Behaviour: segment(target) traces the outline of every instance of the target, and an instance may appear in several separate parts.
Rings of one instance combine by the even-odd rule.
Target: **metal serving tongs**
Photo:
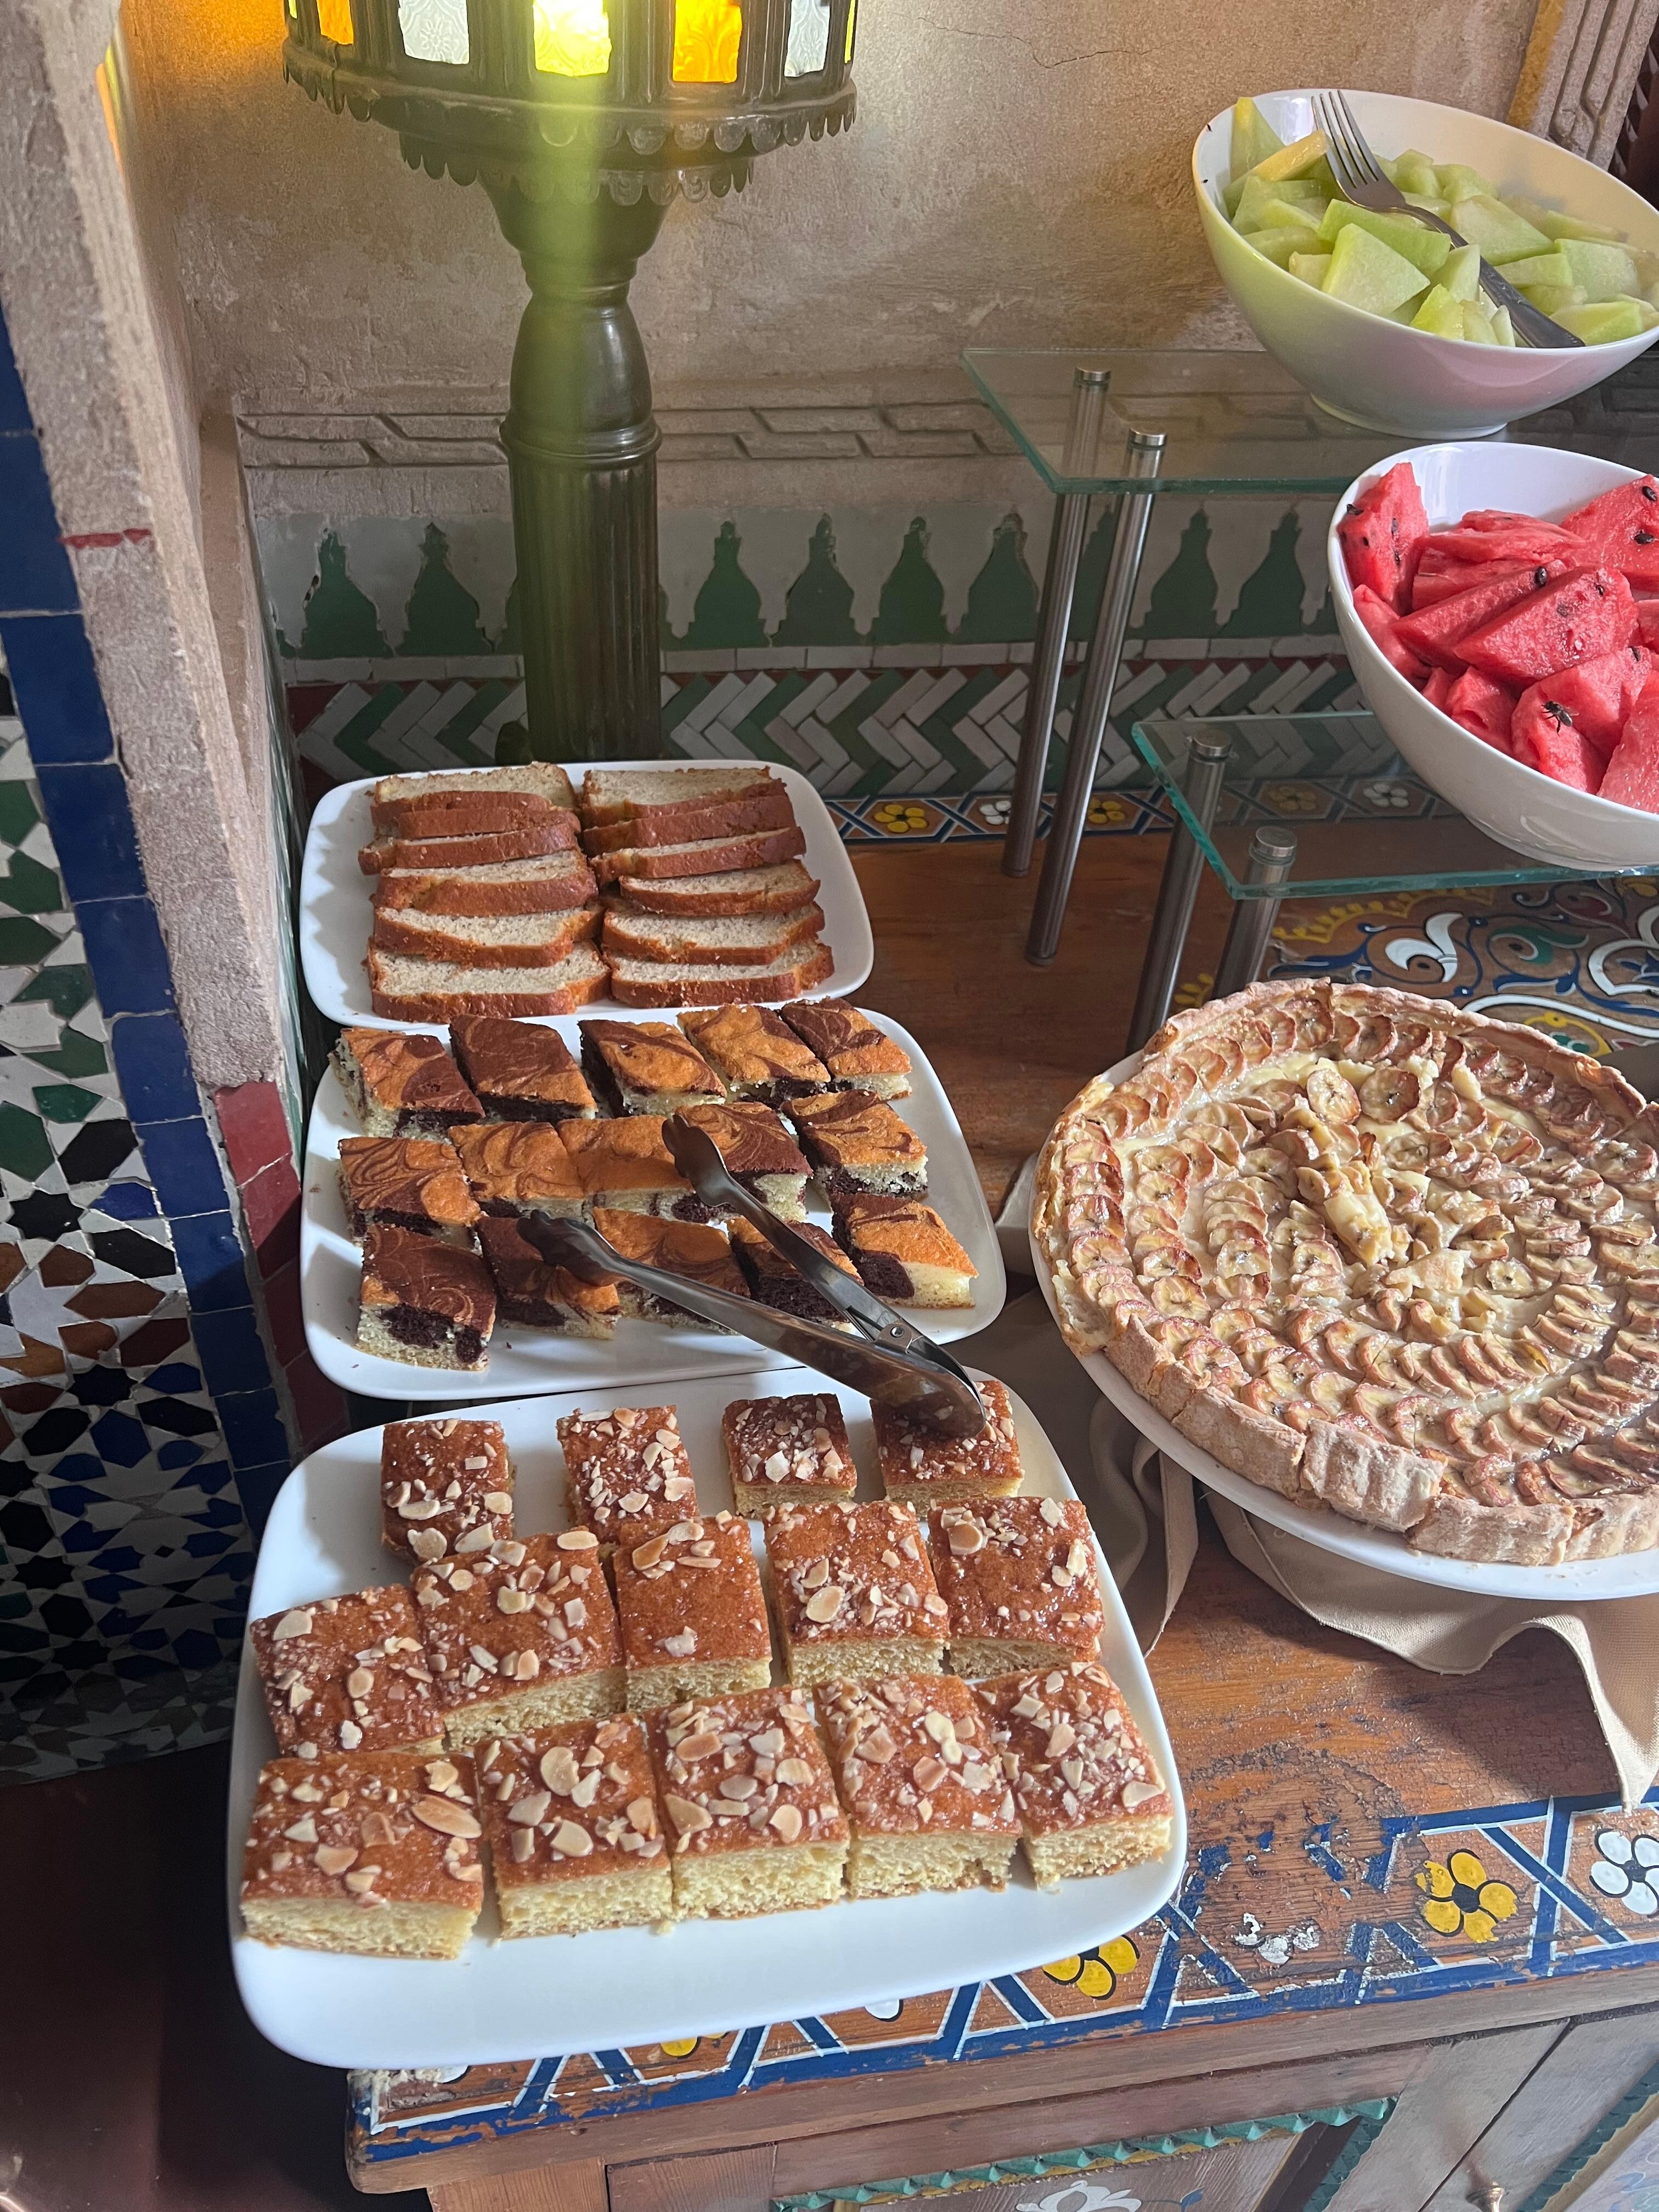
[[[757,1340],[951,1436],[976,1436],[987,1423],[975,1383],[951,1355],[831,1262],[732,1176],[713,1138],[678,1115],[665,1119],[663,1135],[676,1164],[707,1204],[747,1218],[858,1332],[852,1336],[827,1323],[790,1315],[623,1257],[592,1224],[574,1218],[521,1216],[520,1231],[550,1263],[565,1267],[585,1281],[609,1281],[619,1276],[699,1317]]]

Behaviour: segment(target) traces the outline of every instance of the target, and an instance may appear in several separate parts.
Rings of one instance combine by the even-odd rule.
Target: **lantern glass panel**
[[[318,0],[318,24],[321,37],[341,46],[349,46],[356,43],[351,0]]]
[[[605,75],[610,69],[612,48],[606,0],[534,0],[533,17],[535,66],[542,73],[569,77],[588,77]]]
[[[410,58],[454,64],[465,64],[471,57],[466,0],[398,0],[398,26],[405,54]]]
[[[695,84],[733,83],[737,80],[742,28],[742,9],[738,0],[676,0],[672,73],[675,82]]]
[[[830,30],[830,0],[792,0],[786,55],[785,76],[790,78],[817,74],[823,70],[828,58]]]
[[[854,59],[857,0],[848,0],[848,8],[844,60],[847,66],[850,68]]]

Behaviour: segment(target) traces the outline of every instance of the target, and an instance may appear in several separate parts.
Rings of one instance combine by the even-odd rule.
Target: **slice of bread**
[[[546,822],[567,824],[573,835],[579,830],[577,817],[568,810],[553,807],[538,796],[506,792],[443,793],[419,796],[375,810],[376,835],[408,838],[434,838],[509,832]]]
[[[690,811],[759,794],[777,787],[777,781],[763,763],[744,766],[672,767],[653,769],[589,769],[585,775],[579,806],[584,823],[592,827],[647,815]]]
[[[605,963],[591,945],[581,943],[556,965],[512,969],[466,966],[389,954],[371,946],[367,962],[374,1012],[390,1018],[415,1022],[445,1022],[459,1014],[488,1014],[520,1018],[572,1012],[606,993],[607,974]]]
[[[564,958],[577,944],[593,939],[599,930],[599,909],[597,904],[550,915],[465,916],[432,916],[401,909],[377,910],[370,942],[383,951],[479,967],[509,968],[550,966]]]
[[[788,792],[781,784],[763,793],[701,807],[654,811],[619,822],[586,829],[582,842],[591,855],[634,846],[647,847],[690,842],[786,827],[795,820]]]
[[[365,873],[374,874],[391,868],[415,869],[471,866],[532,859],[557,852],[578,850],[576,817],[555,810],[532,823],[511,830],[477,834],[412,837],[380,836],[359,850],[359,866]]]
[[[464,797],[477,800],[494,796],[532,800],[538,807],[574,811],[578,802],[565,769],[553,763],[529,763],[519,766],[394,775],[380,779],[371,792],[371,816],[376,830],[410,832],[404,829],[405,810],[441,797]]]
[[[592,856],[595,876],[602,885],[626,878],[672,878],[769,866],[793,858],[805,850],[805,836],[797,825],[746,836],[653,847],[635,847]]]
[[[750,965],[775,959],[793,945],[818,937],[824,921],[821,908],[811,904],[784,914],[735,918],[695,917],[685,919],[630,912],[624,904],[611,907],[605,919],[603,948],[605,957],[658,962]]]
[[[714,963],[648,963],[623,958],[611,961],[611,991],[619,1003],[629,1006],[703,1006],[721,1004],[779,1001],[817,987],[833,971],[833,955],[818,941],[793,947],[775,960],[755,965],[727,965]]]
[[[471,915],[553,913],[585,905],[597,896],[597,886],[590,868],[579,853],[566,850],[532,859],[465,867],[384,870],[379,874],[374,896],[377,910],[405,909],[434,915]]]
[[[629,878],[618,884],[609,902],[622,910],[672,915],[735,916],[788,911],[814,900],[822,886],[799,860],[791,860],[778,865],[668,878]]]

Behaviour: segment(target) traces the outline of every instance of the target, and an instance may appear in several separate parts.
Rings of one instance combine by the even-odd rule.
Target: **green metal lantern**
[[[462,183],[482,182],[524,266],[531,294],[519,331],[502,439],[510,465],[531,753],[547,758],[628,757],[660,750],[654,417],[644,345],[628,301],[629,285],[672,200],[742,190],[757,155],[842,129],[854,117],[854,0],[286,0],[285,74],[316,99],[397,130],[406,161]]]

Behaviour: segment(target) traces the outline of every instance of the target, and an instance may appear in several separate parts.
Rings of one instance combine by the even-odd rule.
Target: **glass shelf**
[[[1338,494],[1375,462],[1417,441],[1404,434],[1364,430],[1326,413],[1271,356],[1257,351],[1046,351],[968,348],[960,357],[973,384],[1049,489],[1057,494],[1142,491],[1161,495]],[[1497,441],[1558,445],[1647,470],[1659,448],[1659,359],[1648,354],[1610,380],[1562,406],[1515,422]],[[1104,370],[1111,380],[1100,433],[1093,453],[1066,454],[1075,376],[1079,369]],[[1124,435],[1129,428],[1164,432],[1166,442],[1157,477],[1132,478],[1124,474]]]
[[[1571,868],[1534,861],[1493,841],[1428,788],[1406,765],[1372,714],[1359,714],[1156,718],[1133,725],[1133,746],[1194,836],[1204,857],[1234,900],[1332,897],[1389,891],[1437,891],[1659,874],[1654,868]],[[1194,818],[1182,792],[1189,743],[1198,734],[1228,739],[1231,750],[1214,820],[1207,830]],[[1288,878],[1268,885],[1249,881],[1249,846],[1256,829],[1268,823],[1297,832],[1297,856]]]

